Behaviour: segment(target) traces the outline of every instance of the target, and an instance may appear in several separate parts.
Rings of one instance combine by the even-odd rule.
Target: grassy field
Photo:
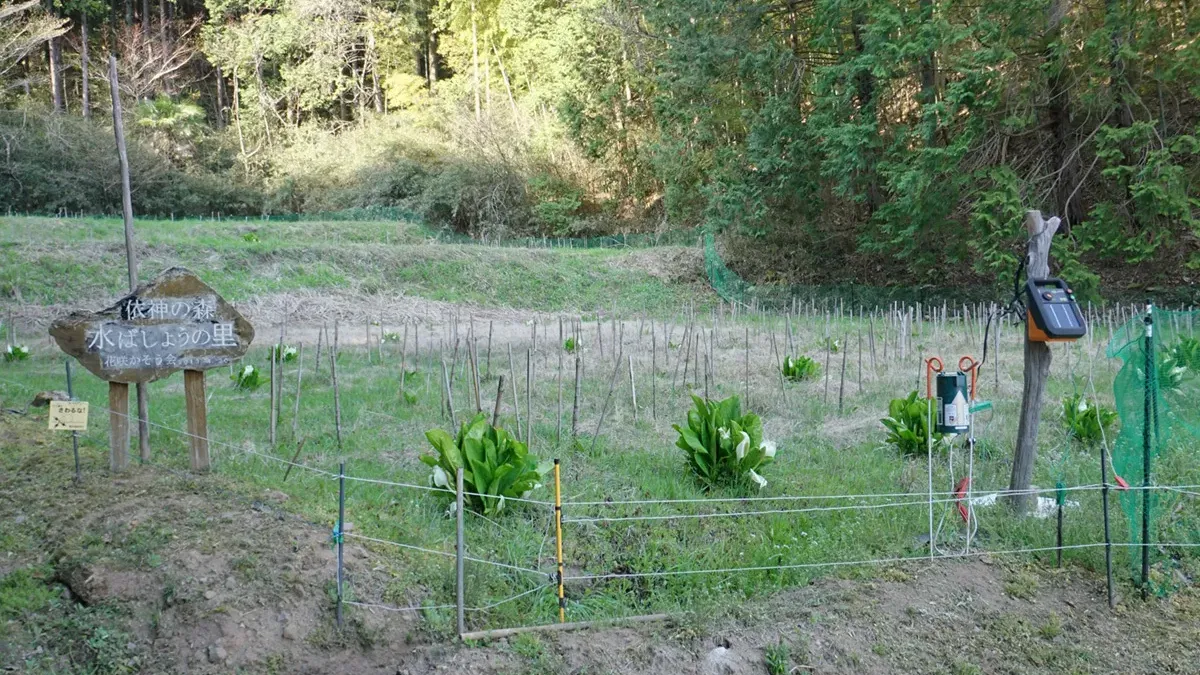
[[[592,311],[617,307],[662,313],[692,300],[709,301],[694,284],[671,284],[625,262],[631,257],[628,252],[614,249],[527,249],[427,243],[431,234],[408,222],[139,221],[136,225],[141,279],[146,280],[169,266],[181,265],[194,270],[229,301],[297,291],[340,291],[376,298],[410,294],[433,300],[547,311]],[[126,289],[124,240],[121,220],[0,217],[0,287],[9,302],[17,293],[24,302],[37,305],[70,305],[91,299],[112,297]],[[675,255],[682,249],[659,249]]]

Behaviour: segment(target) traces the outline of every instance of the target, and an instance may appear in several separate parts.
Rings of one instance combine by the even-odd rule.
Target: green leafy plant
[[[791,667],[791,651],[789,645],[782,640],[782,637],[777,644],[769,645],[764,649],[764,655],[769,675],[788,675]]]
[[[918,397],[918,392],[914,390],[907,397],[894,399],[889,402],[888,416],[880,420],[888,431],[886,442],[894,446],[904,455],[924,454],[927,450],[929,429],[928,425],[931,401]],[[945,443],[945,435],[938,432],[932,432],[932,441],[935,449],[939,448]],[[936,420],[936,410],[933,415]]]
[[[1068,429],[1073,436],[1081,441],[1089,444],[1100,441],[1108,432],[1118,415],[1115,411],[1094,402],[1089,403],[1080,393],[1067,396],[1063,400],[1064,416]]]
[[[267,382],[269,378],[263,377],[260,370],[251,365],[247,364],[240,370],[231,375],[231,379],[234,383],[236,388],[248,391],[252,391],[256,389]]]
[[[401,335],[397,333],[393,332],[386,332],[381,337],[381,342],[386,343],[395,343],[401,341]]]
[[[679,436],[676,445],[686,453],[689,467],[707,487],[749,480],[762,487],[768,483],[756,470],[772,462],[776,453],[776,444],[762,439],[762,421],[753,413],[742,414],[738,397],[734,396],[715,403],[692,395],[695,407],[687,412],[687,427],[673,425]]]
[[[568,353],[573,353],[579,348],[580,344],[578,340],[574,337],[568,337],[564,342],[564,350]]]
[[[784,359],[782,370],[784,377],[792,381],[796,381],[813,378],[819,373],[819,364],[814,360],[806,356],[801,356],[794,358],[789,356]]]
[[[260,241],[258,236],[252,232],[248,232],[242,235],[242,239],[247,242],[252,243],[257,243]]]
[[[279,362],[290,362],[296,360],[299,351],[294,347],[284,344],[275,344],[270,349],[270,357]]]
[[[8,345],[4,354],[4,358],[6,362],[22,361],[28,359],[30,355],[30,351],[27,345]]]
[[[1188,337],[1182,337],[1178,343],[1170,348],[1168,352],[1170,356],[1177,365],[1182,366],[1195,373],[1200,372],[1200,339]]]
[[[453,492],[458,468],[463,468],[465,505],[486,515],[497,515],[504,509],[506,500],[513,497],[524,498],[532,491],[541,487],[540,481],[550,468],[548,464],[540,467],[536,458],[528,453],[527,447],[502,428],[492,426],[483,413],[463,424],[455,438],[441,429],[428,430],[425,435],[438,454],[419,457],[421,461],[432,468],[431,485]]]
[[[1182,388],[1185,378],[1189,375],[1190,369],[1178,360],[1173,353],[1169,352],[1158,357],[1156,364],[1157,376],[1157,387],[1160,394],[1177,392]],[[1135,369],[1137,381],[1141,383],[1145,382],[1144,367],[1139,367]]]
[[[837,339],[831,338],[826,338],[826,346],[828,351],[834,353],[838,353],[841,347],[841,341]]]

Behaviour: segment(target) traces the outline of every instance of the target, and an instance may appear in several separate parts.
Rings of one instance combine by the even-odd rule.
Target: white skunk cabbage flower
[[[254,367],[250,365],[246,365],[242,372],[242,377],[246,377],[254,372]]]
[[[777,450],[776,444],[773,441],[765,440],[765,438],[760,447],[764,450],[765,457],[770,458],[774,458]]]
[[[450,486],[447,473],[439,466],[434,466],[431,480],[434,486],[439,488],[450,489]]]
[[[721,440],[726,441],[730,439],[730,430],[726,427],[721,427],[718,429],[718,433]]]
[[[750,470],[749,473],[750,478],[759,486],[759,490],[767,485],[767,481],[753,470]]]
[[[532,492],[537,489],[539,489],[543,486],[539,483],[535,483],[532,489],[526,491],[521,495],[521,499],[527,499]]]
[[[1085,399],[1081,397],[1079,402],[1077,406],[1077,412],[1085,412],[1089,408]]]
[[[750,439],[747,433],[743,431],[741,433],[742,439],[735,448],[736,459],[739,461],[744,458],[747,450]]]

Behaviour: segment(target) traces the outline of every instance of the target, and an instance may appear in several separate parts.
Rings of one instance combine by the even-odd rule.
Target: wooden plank
[[[207,471],[211,469],[207,431],[207,412],[205,388],[205,371],[184,370],[184,388],[187,419],[187,428],[189,435],[190,462],[192,471],[199,472]]]
[[[110,470],[114,473],[124,472],[128,467],[130,444],[129,403],[129,387],[128,383],[109,382],[110,437]]]

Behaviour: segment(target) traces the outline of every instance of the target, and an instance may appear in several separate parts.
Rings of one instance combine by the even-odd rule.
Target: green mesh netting
[[[1200,461],[1200,350],[1200,341],[1195,336],[1198,312],[1165,311],[1156,309],[1149,313],[1153,320],[1152,327],[1143,316],[1133,318],[1115,332],[1108,346],[1108,357],[1121,359],[1124,363],[1114,379],[1114,397],[1120,419],[1120,430],[1111,452],[1114,472],[1135,488],[1144,486],[1145,466],[1150,465],[1150,486],[1175,486],[1196,483]],[[1143,512],[1149,512],[1150,542],[1178,541],[1195,542],[1200,539],[1200,522],[1193,501],[1181,502],[1182,492],[1170,489],[1136,490],[1119,491],[1121,504],[1130,525],[1130,541],[1135,545],[1142,544]],[[1132,556],[1135,566],[1140,566],[1140,554]]]

